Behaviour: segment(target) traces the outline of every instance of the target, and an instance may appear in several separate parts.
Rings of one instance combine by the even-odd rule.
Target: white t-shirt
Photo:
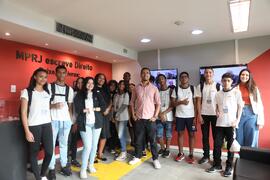
[[[117,112],[119,109],[123,104],[125,105],[129,105],[129,94],[127,93],[126,93],[119,95],[120,94],[115,94],[114,96],[113,103],[115,112]],[[129,115],[128,108],[127,106],[124,110],[124,111],[121,112],[117,118],[118,121],[125,121],[129,120]]]
[[[178,89],[178,99],[176,99],[176,101],[183,100],[187,98],[188,98],[189,102],[188,105],[182,105],[184,104],[179,105],[176,107],[176,111],[175,116],[181,118],[191,118],[195,116],[194,107],[193,98],[195,98],[195,91],[193,96],[190,86],[188,88],[184,89],[179,86]],[[175,90],[175,88],[171,96],[173,98],[177,98]]]
[[[168,89],[163,91],[161,90],[159,91],[160,95],[161,105],[160,112],[164,112],[165,111],[169,108],[170,104],[170,98],[171,94],[170,93],[171,91],[169,87]],[[167,120],[168,121],[173,121],[173,112],[171,111],[166,114]]]
[[[238,105],[243,106],[243,103],[240,90],[233,88],[232,90],[225,92],[222,90],[218,92],[217,93],[215,99],[216,104],[217,104],[219,111],[219,116],[217,120],[216,126],[223,127],[231,127],[234,120],[235,121],[237,118],[237,107]]]
[[[31,126],[35,126],[44,124],[49,123],[51,122],[50,107],[50,101],[51,95],[46,92],[45,90],[41,92],[34,90],[32,93],[32,98],[30,107],[29,111],[28,120],[28,125]],[[25,89],[21,91],[21,95],[20,97],[21,99],[24,98],[28,101],[29,99],[27,89]]]
[[[87,99],[85,100],[85,104],[86,108],[94,109],[93,108],[93,93],[91,92],[92,93],[88,93]],[[89,124],[94,124],[95,122],[95,116],[94,111],[90,111],[89,113],[86,113],[86,123]]]
[[[55,95],[54,98],[54,100],[50,103],[52,104],[59,103],[63,103],[63,107],[60,109],[51,109],[51,112],[52,120],[63,121],[71,121],[70,113],[69,112],[68,104],[69,103],[73,103],[74,93],[72,88],[70,87],[69,87],[68,103],[67,103],[65,99],[65,96],[66,86],[62,86],[55,84],[55,94],[60,94],[64,96],[59,96]],[[51,92],[51,84],[48,84],[48,87]]]
[[[216,82],[209,84],[204,83],[203,89],[201,93],[201,87],[200,83],[197,87],[196,93],[196,97],[202,97],[201,112],[202,115],[216,115],[216,106],[215,101],[214,103],[216,92],[217,94]]]

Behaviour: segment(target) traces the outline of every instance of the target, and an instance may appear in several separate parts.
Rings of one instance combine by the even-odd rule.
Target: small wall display
[[[156,81],[157,76],[160,74],[164,74],[166,76],[167,80],[167,84],[169,87],[173,87],[177,86],[177,85],[178,69],[153,69],[155,70],[151,70],[151,77],[152,75],[155,79]],[[154,84],[157,85],[155,80]]]

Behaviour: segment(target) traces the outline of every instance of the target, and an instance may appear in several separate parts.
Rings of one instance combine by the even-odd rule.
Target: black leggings
[[[36,180],[40,180],[42,178],[41,177],[45,176],[47,170],[52,157],[53,151],[53,141],[52,128],[51,123],[46,123],[48,124],[44,124],[35,126],[30,126],[29,128],[34,137],[35,142],[29,144],[30,158],[31,168],[35,176]],[[37,157],[40,149],[40,145],[41,143],[43,144],[45,155],[42,165],[41,170],[41,172],[39,172],[38,161]]]

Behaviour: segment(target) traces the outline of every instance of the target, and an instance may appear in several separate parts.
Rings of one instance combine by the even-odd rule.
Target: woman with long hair
[[[95,90],[101,93],[105,102],[106,102],[106,109],[103,113],[104,123],[101,131],[99,144],[97,158],[98,159],[102,161],[106,161],[107,159],[108,158],[104,157],[103,152],[106,144],[107,138],[108,140],[111,136],[110,129],[110,114],[112,106],[112,102],[109,89],[107,85],[107,83],[106,76],[102,73],[98,73],[95,77]]]
[[[100,135],[101,129],[103,126],[103,117],[102,113],[104,113],[106,106],[105,102],[100,91],[93,90],[95,85],[94,84],[94,79],[91,77],[85,77],[81,92],[80,90],[74,99],[75,111],[77,114],[77,119],[75,125],[80,132],[81,137],[83,142],[82,163],[81,169],[80,176],[83,179],[87,178],[87,164],[89,169],[90,173],[94,173],[97,171],[94,167],[94,162],[97,150],[98,142]],[[88,164],[89,161],[89,166]]]
[[[244,102],[244,106],[239,125],[238,124],[237,134],[236,138],[240,145],[243,146],[258,147],[259,129],[263,128],[264,124],[264,117],[263,106],[259,90],[252,76],[251,72],[247,69],[244,69],[239,72],[238,87],[241,91],[243,102]]]
[[[28,88],[22,90],[20,100],[21,98],[21,116],[26,138],[29,144],[30,158],[31,168],[35,176],[36,180],[45,180],[47,179],[45,175],[52,157],[53,151],[53,141],[51,121],[50,108],[50,100],[51,96],[48,87],[47,82],[48,72],[42,68],[37,68],[34,72],[31,78]],[[45,152],[45,156],[42,164],[41,171],[39,170],[37,156],[40,149],[41,143],[42,143]]]
[[[73,124],[70,132],[69,139],[69,151],[68,155],[70,156],[71,160],[70,164],[77,167],[81,167],[81,165],[77,160],[76,158],[77,154],[77,141],[79,137],[79,132],[75,125],[74,124],[76,121],[77,115],[75,111],[75,107],[73,103],[73,113],[72,122]],[[84,79],[83,77],[78,77],[75,82],[73,87],[74,91],[74,99],[76,95],[82,88]]]
[[[127,134],[127,124],[129,120],[129,113],[128,109],[129,103],[129,95],[126,89],[124,80],[120,80],[118,86],[118,90],[117,94],[115,94],[113,101],[114,113],[114,117],[117,129],[118,134],[115,135],[120,138],[121,149],[121,153],[120,154],[116,159],[118,161],[122,161],[126,160],[127,156],[126,148]]]

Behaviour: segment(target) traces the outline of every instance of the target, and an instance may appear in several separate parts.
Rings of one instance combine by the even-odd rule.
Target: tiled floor
[[[113,162],[113,155],[109,154],[110,153],[106,154],[109,159],[106,163],[107,165],[96,165],[100,168],[103,167],[103,172],[105,167],[106,176],[100,177],[100,178],[89,176],[88,179],[114,180],[118,179],[127,180],[180,180],[178,179],[185,180],[211,180],[226,179],[230,180],[233,177],[226,178],[220,175],[222,173],[216,173],[210,174],[204,171],[211,166],[209,163],[201,165],[197,164],[198,163],[193,164],[189,164],[184,160],[180,162],[173,161],[173,156],[175,156],[177,152],[173,149],[171,157],[167,159],[161,158],[159,159],[162,165],[162,169],[157,170],[153,168],[151,157],[137,167],[131,170],[120,178],[116,178],[115,176],[110,176],[111,170],[115,171],[112,166],[107,166],[109,164]],[[73,175],[69,177],[65,177],[57,173],[57,180],[76,180],[80,179],[79,176],[79,169],[73,168]],[[28,173],[27,180],[35,180],[32,174]],[[195,153],[194,155],[197,160],[201,157],[201,153]],[[116,170],[121,175],[121,167]],[[78,154],[78,158],[80,161],[80,151]],[[224,163],[226,158],[223,157],[223,163]],[[121,166],[126,165],[123,162]],[[223,164],[223,170],[226,166]],[[126,166],[129,166],[127,163]]]

